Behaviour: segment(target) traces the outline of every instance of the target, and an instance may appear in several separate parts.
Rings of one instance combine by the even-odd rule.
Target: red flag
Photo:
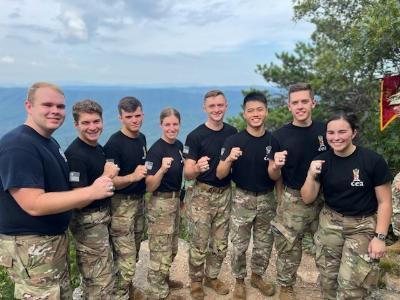
[[[381,82],[381,86],[380,109],[380,130],[383,131],[396,117],[396,116],[389,104],[388,98],[395,93],[400,91],[400,75],[385,77]]]

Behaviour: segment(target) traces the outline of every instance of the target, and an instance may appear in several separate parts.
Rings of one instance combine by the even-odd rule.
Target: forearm
[[[152,192],[156,190],[159,186],[164,175],[164,173],[160,168],[155,175],[150,175],[146,177],[146,189],[148,192]]]
[[[307,204],[314,202],[317,197],[320,187],[320,183],[317,181],[312,176],[308,175],[301,189],[301,194],[303,202]]]
[[[197,177],[200,173],[200,171],[197,164],[194,160],[187,159],[185,162],[184,167],[184,175],[185,179],[189,180],[193,180],[197,178]]]
[[[221,180],[226,177],[230,173],[232,162],[227,159],[223,161],[221,160],[218,165],[216,172],[216,177]]]
[[[377,219],[376,232],[382,233],[386,235],[391,221],[392,207],[391,202],[386,202],[379,204],[377,212]]]
[[[113,183],[115,187],[116,190],[120,190],[127,187],[128,186],[134,182],[136,182],[134,177],[133,174],[127,174],[129,175],[121,176],[117,176],[113,178]]]
[[[281,168],[277,167],[274,162],[275,161],[269,161],[268,168],[268,172],[269,176],[272,180],[277,181],[281,176]]]

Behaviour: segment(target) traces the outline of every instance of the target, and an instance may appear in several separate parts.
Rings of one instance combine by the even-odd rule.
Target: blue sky
[[[123,85],[257,85],[265,83],[260,75],[255,73],[256,65],[276,61],[274,53],[292,50],[296,41],[307,41],[313,28],[310,24],[292,22],[293,12],[291,0],[126,0],[1,0],[0,18],[0,85],[26,85],[38,80],[45,80],[61,84],[76,83]]]

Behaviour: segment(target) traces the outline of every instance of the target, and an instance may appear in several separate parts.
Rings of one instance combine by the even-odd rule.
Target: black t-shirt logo
[[[272,146],[267,146],[265,150],[266,150],[266,156],[264,158],[265,161],[269,160],[269,156],[272,149]]]
[[[144,146],[142,147],[143,151],[143,155],[142,159],[146,159],[146,147]]]
[[[181,150],[179,150],[179,153],[181,157],[181,164],[182,162],[183,164],[184,160],[183,154]]]
[[[351,182],[351,186],[362,186],[360,187],[364,186],[364,185],[363,181],[360,180],[360,176],[359,171],[361,170],[357,169],[353,169],[353,181]]]
[[[189,154],[189,150],[190,150],[189,146],[185,145],[183,148],[183,153],[185,154]]]
[[[327,149],[324,143],[323,136],[319,135],[318,137],[319,145],[318,151],[320,152],[324,151],[328,150]]]
[[[221,157],[225,152],[225,147],[222,147],[220,153]]]

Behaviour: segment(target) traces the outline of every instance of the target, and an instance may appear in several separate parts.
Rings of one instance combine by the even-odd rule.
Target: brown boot
[[[147,297],[141,290],[134,287],[132,283],[129,288],[129,300],[146,300],[147,298]]]
[[[183,284],[181,281],[176,281],[169,278],[167,278],[167,283],[170,289],[182,289],[184,285]]]
[[[203,300],[205,296],[204,289],[203,291],[203,286],[201,281],[193,281],[195,282],[191,282],[190,289],[190,294],[193,300]]]
[[[222,295],[226,295],[229,293],[229,289],[224,282],[223,282],[217,278],[213,279],[208,277],[205,277],[204,282],[204,286],[208,287],[214,290],[217,294]]]
[[[236,281],[235,288],[234,290],[232,299],[235,300],[246,300],[246,289],[244,281],[244,279],[237,278]]]
[[[292,286],[281,286],[280,289],[279,299],[282,300],[295,300],[295,294]]]
[[[400,254],[400,240],[397,241],[393,244],[390,246],[386,247],[386,251],[389,252],[396,254]]]
[[[250,282],[252,287],[257,288],[260,292],[266,296],[272,296],[275,294],[276,288],[275,290],[275,286],[273,283],[267,282],[263,280],[262,276],[258,275],[259,274],[252,273]]]

